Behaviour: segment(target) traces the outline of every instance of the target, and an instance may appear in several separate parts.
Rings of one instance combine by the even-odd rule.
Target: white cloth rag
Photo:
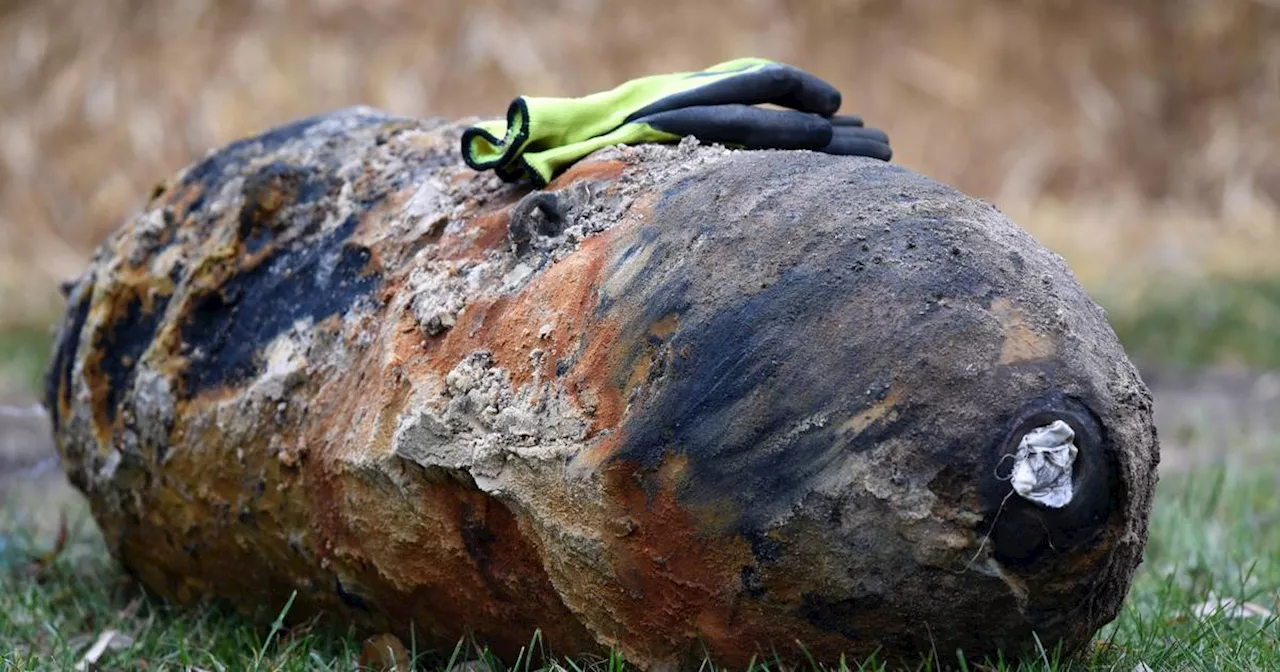
[[[1046,507],[1059,508],[1067,505],[1073,497],[1072,469],[1078,450],[1074,443],[1074,432],[1068,424],[1059,419],[1050,424],[1033,429],[1022,438],[1014,457],[1014,467],[1011,475],[1012,487],[1019,496]]]

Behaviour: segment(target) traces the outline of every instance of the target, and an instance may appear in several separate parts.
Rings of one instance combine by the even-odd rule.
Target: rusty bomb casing
[[[872,160],[794,151],[734,151],[691,144],[603,149],[539,192],[466,169],[456,149],[464,124],[403,119],[355,108],[300,121],[217,150],[156,189],[149,203],[104,243],[70,291],[46,394],[69,478],[84,492],[114,555],[153,592],[181,603],[217,597],[241,607],[277,609],[297,590],[293,619],[326,613],[367,632],[389,631],[445,648],[471,633],[511,656],[539,629],[557,653],[618,649],[642,668],[677,668],[710,655],[735,667],[772,653],[834,660],[842,653],[911,660],[927,652],[1014,653],[1041,643],[1076,648],[1116,615],[1142,556],[1158,455],[1149,394],[1102,315],[1061,261],[991,207],[900,167]],[[1007,463],[1028,431],[1058,419],[1075,431],[1074,498],[1055,509],[1012,495]]]

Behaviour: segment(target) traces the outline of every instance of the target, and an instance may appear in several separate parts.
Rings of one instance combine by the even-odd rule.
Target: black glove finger
[[[815,75],[795,67],[783,64],[762,69],[760,74],[774,78],[779,93],[766,100],[755,101],[758,103],[771,103],[801,111],[814,113],[827,117],[834,115],[841,105],[841,94],[835,87]]]
[[[864,120],[859,115],[833,115],[830,120],[834,127],[864,127]]]
[[[850,156],[863,156],[888,161],[892,158],[892,151],[885,133],[876,129],[871,129],[848,127],[836,127],[830,143],[821,149],[825,153]]]
[[[819,149],[831,144],[834,129],[828,120],[818,115],[803,112],[767,109],[736,104],[724,105],[687,107],[647,116],[635,121],[647,124],[657,130],[681,136],[692,135],[702,141],[741,146],[752,149]]]
[[[889,140],[888,136],[884,131],[874,128],[868,128],[860,126],[834,126],[834,130],[835,134],[874,140],[882,143],[889,144]]]
[[[685,108],[702,106],[775,104],[805,112],[810,112],[829,117],[841,106],[841,94],[832,85],[809,73],[790,66],[775,64],[751,70],[699,87],[664,97],[630,114],[625,121],[630,122],[659,113]]]

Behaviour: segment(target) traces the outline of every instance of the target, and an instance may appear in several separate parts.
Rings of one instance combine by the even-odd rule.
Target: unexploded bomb
[[[297,590],[293,619],[326,612],[367,631],[391,631],[447,648],[467,633],[512,656],[536,630],[561,654],[615,647],[648,668],[680,666],[709,652],[718,663],[740,666],[756,655],[862,655],[915,660],[922,652],[1013,653],[1035,645],[1077,647],[1117,613],[1142,554],[1158,456],[1149,395],[1103,317],[1061,261],[991,207],[893,164],[797,151],[734,151],[691,144],[607,149],[578,164],[542,192],[504,184],[463,167],[456,151],[462,124],[407,120],[356,109],[301,121],[223,148],[184,170],[105,243],[69,294],[47,392],[60,451],[118,559],[151,590],[182,603],[208,597],[275,609]]]

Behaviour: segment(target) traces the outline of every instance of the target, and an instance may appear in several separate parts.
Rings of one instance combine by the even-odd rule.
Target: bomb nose
[[[1034,565],[1092,544],[1103,529],[1119,498],[1116,460],[1113,447],[1107,443],[1104,426],[1082,401],[1058,394],[1033,400],[1020,409],[993,452],[991,474],[983,489],[989,513],[985,528],[990,530],[995,557],[1002,563],[1017,566]]]

